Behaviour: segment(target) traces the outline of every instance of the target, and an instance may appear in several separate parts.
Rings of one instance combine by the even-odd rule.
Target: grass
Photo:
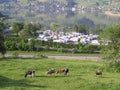
[[[114,73],[105,71],[104,68],[104,63],[102,62],[85,61],[75,60],[62,60],[44,59],[1,59],[0,62],[0,90],[119,90],[120,88],[120,77],[119,73]],[[70,71],[68,74],[68,76],[64,76],[63,74],[59,75],[56,74],[52,75],[46,75],[45,73],[48,69],[52,68],[57,69],[62,67],[68,67]],[[31,70],[29,69],[34,69],[36,72],[36,77],[32,78],[29,77],[25,78],[24,79],[24,74],[27,70]],[[102,70],[103,72],[103,77],[95,76],[94,73],[97,70]]]
[[[49,51],[40,51],[38,52],[34,51],[36,52],[32,51],[7,51],[6,55],[7,54],[12,54],[13,55],[15,53],[21,54],[25,54],[30,55],[28,54],[33,55],[70,55],[83,56],[101,56],[101,54],[99,53],[90,53],[92,54],[88,53],[77,53],[67,52],[63,52]]]

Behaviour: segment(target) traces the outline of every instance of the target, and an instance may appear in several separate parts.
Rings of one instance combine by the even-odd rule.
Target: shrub
[[[119,62],[113,61],[115,62],[111,62],[107,63],[106,67],[107,65],[106,69],[107,71],[114,72],[120,72],[120,62],[118,61]]]

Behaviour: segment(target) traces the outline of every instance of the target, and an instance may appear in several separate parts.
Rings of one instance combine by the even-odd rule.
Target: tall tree
[[[88,27],[85,25],[80,25],[78,29],[78,32],[86,34],[89,33],[89,27]]]
[[[6,48],[5,50],[4,42],[3,31],[5,29],[5,25],[4,20],[0,18],[0,52],[3,56],[6,52]]]
[[[24,26],[23,30],[21,31],[20,32],[20,36],[25,37],[35,37],[36,35],[36,31],[41,29],[41,24],[39,23],[26,23]]]
[[[32,28],[34,28],[32,23],[28,23],[24,25],[24,30],[29,34],[27,35],[32,36],[32,33],[34,29]]]
[[[120,71],[120,62],[117,61],[120,59],[120,24],[118,25],[113,25],[109,27],[105,28],[105,29],[101,35],[102,39],[103,37],[103,42],[108,44],[102,48],[102,50],[103,58],[109,62],[111,63],[109,63],[110,67],[108,68],[115,67],[115,71],[116,70]]]
[[[57,31],[59,27],[59,25],[53,22],[50,24],[50,28],[54,31]]]
[[[18,33],[23,29],[23,26],[24,24],[20,22],[14,22],[13,24],[12,22],[12,27],[13,33],[14,31],[17,35],[18,37]]]
[[[74,24],[76,25],[73,25],[72,29],[74,30],[72,31],[78,32],[78,25]]]
[[[42,27],[43,26],[39,23],[34,23],[33,26],[33,35],[36,36],[36,34],[37,36],[36,31],[40,31]]]

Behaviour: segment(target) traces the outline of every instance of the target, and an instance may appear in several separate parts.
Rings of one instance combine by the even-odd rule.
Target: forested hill
[[[0,3],[9,2],[13,0],[11,0],[0,0]]]
[[[36,1],[40,2],[53,1],[61,1],[59,2],[71,1],[69,2],[73,1],[77,3],[79,5],[89,6],[94,5],[102,6],[109,5],[109,3],[111,8],[111,6],[118,7],[120,6],[120,0],[0,0],[0,3],[4,3],[15,2],[22,2],[30,4],[29,3],[29,2]]]
[[[10,20],[7,21],[10,22],[10,23],[15,21],[34,22],[38,21],[39,22],[43,25],[49,26],[51,22],[56,22],[60,24],[61,25],[65,25],[70,26],[77,23],[78,24],[84,24],[90,27],[94,27],[97,24],[99,24],[103,26],[109,25],[112,23],[120,23],[119,17],[120,11],[120,0],[0,0],[0,11],[1,13],[10,17]]]

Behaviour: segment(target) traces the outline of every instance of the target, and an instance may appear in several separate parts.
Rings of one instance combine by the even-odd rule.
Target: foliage
[[[103,39],[103,41],[107,43],[107,45],[103,47],[101,51],[102,51],[103,57],[106,61],[107,59],[109,66],[108,64],[109,67],[107,68],[114,68],[115,71],[120,71],[119,58],[120,60],[120,25],[113,25],[111,26],[106,28],[101,35],[101,36]]]
[[[90,33],[89,32],[89,28],[85,25],[80,25],[78,29],[78,32],[86,34]]]
[[[30,37],[32,36],[32,31],[33,33],[34,28],[32,24],[33,23],[26,23],[24,26],[24,30],[26,33],[25,37],[26,35]]]
[[[18,33],[23,29],[24,24],[20,22],[13,22],[12,25],[12,30],[15,34],[16,32],[18,37]]]
[[[4,34],[3,36],[3,31],[5,28],[6,27],[3,19],[0,18],[0,52],[3,56],[6,52],[6,50],[4,44],[4,36],[3,38]]]
[[[78,32],[78,25],[74,24],[76,25],[73,25],[72,29],[74,30],[72,31]]]
[[[29,36],[31,35],[30,32],[27,30],[24,29],[19,32],[20,35],[18,36],[25,38],[31,37]]]
[[[74,44],[56,43],[57,42],[45,41],[31,39],[29,40],[25,38],[15,37],[5,37],[5,43],[4,41],[5,47],[7,50],[14,50],[29,51],[54,51],[61,52],[65,53],[63,52],[79,53],[97,53],[95,52],[100,50],[99,46],[91,45]]]
[[[34,51],[35,50],[35,46],[34,43],[35,43],[34,39],[31,39],[28,43],[28,51]]]
[[[27,47],[27,43],[28,41],[26,39],[17,37],[5,37],[5,43],[4,41],[5,47],[7,50],[27,50],[26,47]]]
[[[120,56],[120,25],[113,25],[111,26],[106,28],[101,35],[101,37],[104,39],[102,40],[108,44],[109,45],[107,45],[102,49],[103,57],[108,60],[111,61],[117,61]]]
[[[106,70],[110,72],[120,72],[120,62],[108,62],[110,63],[106,63]]]
[[[59,26],[59,25],[53,22],[50,24],[51,31],[52,29],[54,32],[58,30]]]
[[[36,37],[37,35],[36,31],[40,30],[41,28],[41,24],[39,23],[25,23],[23,28],[20,32],[20,37],[26,37],[24,38],[32,37]]]
[[[91,30],[92,33],[100,35],[100,33],[104,32],[103,31],[102,26],[98,24],[97,24],[95,28],[95,30]]]
[[[100,49],[100,47],[95,45],[80,45],[79,48],[79,52],[82,53],[95,53],[99,51]]]

